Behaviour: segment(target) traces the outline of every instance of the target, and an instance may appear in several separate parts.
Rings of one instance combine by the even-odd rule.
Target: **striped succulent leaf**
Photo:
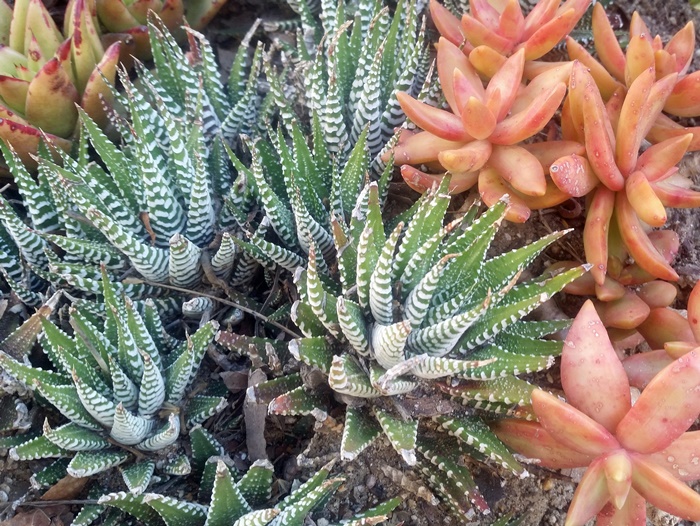
[[[262,47],[251,63],[246,56],[247,49],[242,45],[231,76],[228,92],[220,78],[212,47],[202,35],[188,28],[190,49],[186,54],[156,17],[149,18],[149,35],[155,69],[137,63],[138,81],[132,81],[126,71],[119,73],[123,90],[114,94],[124,114],[110,113],[111,125],[108,133],[80,109],[80,137],[74,159],[50,145],[40,147],[37,179],[30,175],[13,149],[2,144],[2,156],[17,182],[25,209],[17,209],[4,198],[0,199],[0,260],[3,276],[20,297],[37,306],[42,298],[37,295],[49,282],[56,288],[68,288],[71,292],[96,293],[100,262],[105,264],[115,280],[131,267],[148,281],[193,289],[203,284],[202,253],[223,229],[231,229],[232,219],[222,203],[233,182],[224,140],[239,153],[239,131],[253,133],[251,115],[258,113],[258,89]],[[211,254],[215,276],[228,278],[236,262],[232,238],[240,233],[228,233],[220,251]],[[154,291],[130,284],[128,292],[136,299],[152,296]],[[241,122],[231,129],[232,119]],[[270,65],[270,74],[278,75]]]
[[[192,427],[225,408],[225,399],[209,391],[186,398],[186,390],[195,378],[204,354],[218,327],[215,321],[208,322],[184,341],[173,345],[165,342],[160,321],[152,301],[139,312],[137,304],[117,293],[103,268],[101,293],[105,303],[93,313],[87,310],[84,304],[76,304],[70,310],[70,334],[49,319],[51,306],[36,319],[30,318],[28,328],[23,331],[32,342],[39,334],[42,348],[55,370],[44,370],[24,364],[4,352],[0,352],[0,368],[41,395],[70,422],[52,427],[45,421],[42,435],[14,447],[10,453],[13,458],[25,460],[67,456],[66,472],[75,477],[87,477],[133,460],[133,450],[139,450],[139,462],[128,464],[121,472],[131,495],[138,495],[144,492],[152,478],[159,452],[176,443],[179,437],[181,421]],[[189,463],[185,458],[185,463],[178,468],[170,466],[172,472],[190,472]]]
[[[545,338],[563,328],[563,323],[522,321],[524,317],[586,271],[586,265],[545,279],[537,278],[519,282],[524,269],[564,233],[556,233],[521,248],[491,258],[489,250],[509,205],[505,199],[479,216],[477,208],[444,225],[449,202],[447,180],[423,196],[385,230],[381,209],[379,184],[372,182],[356,193],[356,202],[349,216],[341,212],[333,218],[334,254],[324,255],[314,240],[309,245],[306,268],[294,274],[299,299],[292,309],[292,318],[306,336],[289,343],[289,351],[297,360],[326,374],[331,390],[353,402],[347,411],[341,446],[341,459],[352,459],[382,435],[409,465],[439,467],[425,469],[430,483],[454,509],[464,513],[472,504],[483,511],[486,505],[462,469],[451,468],[463,450],[479,461],[495,462],[520,475],[525,472],[474,411],[461,408],[461,404],[495,415],[516,411],[525,415],[529,412],[529,385],[515,376],[549,368],[561,350],[561,343]],[[315,416],[324,420],[333,403],[328,397],[294,380],[286,390],[285,376],[254,387],[256,400],[267,403],[271,414]],[[406,409],[400,413],[389,410],[383,398],[404,395],[446,397],[450,412],[433,423]],[[419,436],[436,431],[448,433],[449,454],[419,444]],[[233,339],[220,333],[219,342]]]
[[[188,525],[225,526],[289,526],[302,524],[311,511],[323,506],[345,479],[339,478],[329,478],[333,464],[326,465],[275,505],[271,506],[274,473],[272,464],[266,460],[256,460],[245,474],[241,475],[233,468],[231,459],[223,455],[223,448],[213,436],[199,428],[194,428],[190,434],[194,457],[201,461],[206,455],[200,487],[207,487],[207,491],[199,493],[205,496],[206,504],[181,500],[155,493],[128,492],[112,493],[101,497],[97,503],[123,510],[132,515],[148,526],[164,523],[168,526]],[[391,499],[342,522],[346,524],[377,524],[386,520],[391,512],[399,503],[399,499]],[[131,469],[136,474],[149,468],[136,463]]]
[[[405,117],[396,99],[396,93],[402,91],[417,94],[424,80],[422,73],[426,71],[429,58],[420,16],[421,11],[414,2],[399,1],[391,15],[383,2],[360,0],[354,14],[336,2],[321,2],[320,23],[311,17],[306,2],[299,2],[304,35],[314,35],[315,54],[306,54],[307,41],[297,41],[297,53],[301,59],[299,66],[307,71],[306,103],[311,113],[317,115],[327,149],[334,156],[344,159],[365,129],[369,151],[373,159],[394,133],[394,128],[402,124]]]

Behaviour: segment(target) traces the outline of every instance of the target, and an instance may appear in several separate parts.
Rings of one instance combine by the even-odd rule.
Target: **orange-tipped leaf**
[[[593,265],[591,272],[595,280],[599,285],[603,284],[607,272],[608,256],[608,230],[615,203],[615,193],[603,186],[598,188],[592,198],[587,215],[583,235],[584,248],[587,261]]]
[[[641,220],[653,227],[658,227],[662,226],[666,223],[667,217],[664,205],[655,192],[652,186],[641,171],[635,171],[627,178],[625,188],[626,194],[630,204]]]
[[[540,196],[545,194],[547,185],[543,169],[537,158],[520,146],[502,146],[498,145],[494,146],[487,164],[498,172],[501,177],[517,190],[527,195]]]
[[[599,513],[607,503],[610,497],[608,491],[604,467],[605,467],[604,457],[595,459],[589,466],[576,488],[573,498],[568,510],[565,522],[565,526],[584,526],[588,521]]]
[[[667,112],[682,117],[692,117],[700,115],[700,71],[696,71],[680,79],[675,85],[672,92],[666,101],[663,109]]]
[[[672,362],[654,377],[632,408],[618,425],[616,435],[621,444],[629,450],[644,454],[651,454],[666,448],[691,426],[700,413],[700,378],[700,349],[696,349]]]
[[[525,60],[531,60],[538,59],[553,49],[574,27],[580,17],[574,9],[569,9],[546,23],[542,26],[524,43],[522,47],[525,51]]]
[[[631,456],[633,467],[632,485],[639,494],[652,504],[660,509],[683,519],[693,521],[700,521],[700,495],[681,482],[668,471],[651,460],[639,455]]]
[[[631,38],[626,50],[626,59],[624,77],[626,86],[631,86],[632,82],[644,71],[654,67],[655,62],[653,49],[649,38],[649,34],[642,33]]]
[[[464,129],[471,136],[480,141],[489,137],[493,132],[496,126],[496,118],[492,111],[482,102],[472,95],[461,109],[461,117]]]
[[[615,211],[617,222],[622,239],[630,254],[639,266],[657,278],[675,282],[679,276],[666,260],[653,245],[645,231],[624,192],[618,192],[616,196]]]
[[[566,87],[565,83],[559,83],[548,92],[538,97],[522,111],[508,117],[499,123],[489,139],[495,144],[512,145],[531,137],[543,129],[549,122],[561,103],[566,92]]]
[[[561,361],[561,381],[569,403],[612,432],[631,406],[629,384],[624,370],[592,302],[588,300],[579,311],[569,331],[564,344]]]
[[[565,446],[581,453],[589,455],[600,455],[619,448],[619,444],[615,437],[600,424],[571,405],[544,391],[537,389],[532,392],[532,404],[541,425],[558,441]]]
[[[500,104],[498,108],[493,110],[499,122],[508,114],[517,95],[523,77],[524,55],[523,51],[519,51],[507,59],[507,60],[490,80],[486,89],[485,100],[489,100],[493,92],[497,91],[500,93],[499,100]]]
[[[592,29],[595,48],[600,61],[611,74],[619,81],[624,81],[626,58],[612,27],[608,19],[602,4],[596,3],[593,8],[592,15]]]
[[[394,156],[395,164],[420,164],[429,163],[437,160],[440,152],[461,147],[463,142],[450,141],[437,137],[431,133],[425,132],[412,133],[405,129],[401,134],[399,141],[394,151]],[[387,162],[391,154],[387,154],[386,158],[382,159]]]
[[[508,59],[506,57],[490,47],[483,45],[474,48],[469,54],[469,61],[477,72],[488,78],[492,78]]]
[[[700,431],[689,431],[682,435],[662,452],[653,455],[652,459],[669,471],[677,478],[684,481],[691,481],[700,480],[700,462],[698,461],[700,448]]]
[[[460,46],[465,39],[461,29],[460,20],[456,17],[446,8],[439,3],[438,0],[430,0],[430,11],[431,17],[434,23],[441,35],[457,46]]]
[[[480,197],[485,204],[490,207],[494,205],[506,195],[510,195],[507,211],[505,216],[508,221],[522,223],[526,221],[530,215],[530,209],[521,198],[513,194],[512,189],[508,187],[499,174],[494,168],[487,166],[480,170],[478,178],[478,186]]]
[[[539,460],[538,465],[554,469],[561,469],[581,467],[587,466],[591,461],[593,456],[582,454],[563,445],[545,430],[539,423],[516,419],[505,419],[494,422],[491,427],[493,431],[505,444],[525,457]]]
[[[471,142],[457,149],[446,150],[439,153],[438,158],[443,167],[447,170],[453,172],[469,172],[481,169],[491,156],[493,148],[490,141],[480,140]]]
[[[571,154],[560,158],[550,165],[549,173],[556,186],[573,197],[581,197],[586,195],[592,191],[600,182],[591,167],[587,159],[577,154]]]
[[[461,28],[462,32],[472,46],[476,47],[481,45],[485,45],[490,47],[502,54],[508,54],[513,49],[514,43],[510,40],[497,34],[479,21],[468,14],[463,14],[461,22]]]
[[[446,100],[455,114],[459,115],[462,106],[469,96],[475,95],[478,98],[483,98],[484,89],[480,78],[467,58],[458,47],[453,44],[449,39],[441,37],[439,41],[435,46],[437,50],[437,67],[442,89]],[[456,101],[461,97],[456,96],[454,92],[454,85],[456,81],[454,75],[454,70],[458,70],[462,75],[459,81],[466,81],[466,85],[459,84],[458,88],[463,92],[461,104]]]
[[[452,141],[467,141],[473,139],[464,131],[461,120],[457,115],[428,105],[415,99],[409,95],[403,92],[397,92],[397,98],[406,116],[422,129],[431,133],[441,138]]]
[[[610,125],[604,105],[595,87],[587,86],[586,91],[588,98],[584,98],[583,105],[584,130],[585,144],[589,161],[594,171],[603,184],[613,191],[620,191],[624,185],[624,178],[617,166],[615,158],[615,146],[608,128]]]

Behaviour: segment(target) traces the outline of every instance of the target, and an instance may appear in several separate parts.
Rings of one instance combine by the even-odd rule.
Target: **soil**
[[[476,514],[466,522],[456,519],[443,505],[430,503],[434,497],[422,481],[405,465],[387,442],[380,440],[353,461],[335,465],[334,475],[345,477],[345,481],[321,516],[307,520],[306,525],[325,526],[393,497],[400,496],[402,501],[387,524],[412,526],[447,525],[484,526],[492,524],[495,518],[508,514],[522,517],[522,525],[562,525],[581,471],[553,472],[532,466],[529,477],[520,479],[494,467],[473,463],[468,464],[493,513],[489,515]],[[268,454],[275,462],[281,492],[289,488],[294,480],[303,480],[332,458],[337,457],[342,427],[332,416],[325,423],[268,421],[266,431]],[[223,9],[207,30],[207,34],[216,43],[225,76],[238,43],[256,18],[273,19],[290,18],[293,14],[282,0],[231,0]],[[665,41],[689,20],[695,21],[696,37],[700,40],[700,12],[690,8],[687,0],[620,0],[607,7],[619,18],[620,27],[627,27],[633,11],[638,10],[654,35],[659,33]],[[681,277],[679,284],[686,293],[700,277],[700,215],[697,210],[671,210],[667,226],[680,234],[681,250],[675,266]],[[499,252],[526,244],[549,232],[583,225],[583,217],[565,218],[555,210],[533,213],[531,220],[521,225],[506,224],[497,240]],[[5,490],[10,502],[20,497],[27,490],[29,477],[36,466],[13,462],[0,451],[0,492]],[[582,259],[581,238],[571,234],[551,247],[531,271],[538,274],[548,262],[566,259]],[[681,171],[700,188],[700,153],[684,159]],[[647,523],[654,526],[686,525],[690,523],[675,519],[650,507]],[[548,307],[556,313],[575,310],[561,299]],[[700,69],[700,51],[697,51],[692,69]],[[290,438],[291,423],[301,432]],[[549,382],[556,380],[557,373],[556,369],[550,373]],[[235,449],[241,447],[242,440],[237,440]]]

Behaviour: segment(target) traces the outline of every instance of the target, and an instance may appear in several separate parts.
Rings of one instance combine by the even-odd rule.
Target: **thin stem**
[[[179,292],[189,295],[196,296],[206,297],[223,304],[237,308],[260,319],[264,322],[272,325],[294,338],[300,338],[300,335],[281,324],[271,319],[257,311],[249,307],[245,306],[246,300],[233,290],[227,290],[227,294],[239,300],[239,302],[224,299],[209,293],[191,290],[171,285],[168,285],[140,278],[131,278],[130,283],[144,283],[149,285]]]

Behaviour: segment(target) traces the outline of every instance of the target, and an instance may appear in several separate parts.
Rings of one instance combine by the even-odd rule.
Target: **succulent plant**
[[[581,63],[574,63],[569,84],[570,88],[562,118],[562,128],[566,139],[579,140],[585,144],[587,156],[570,155],[555,161],[549,171],[559,188],[577,197],[592,192],[584,233],[584,242],[587,260],[593,264],[592,274],[597,284],[602,285],[607,271],[609,250],[617,250],[611,246],[621,242],[639,266],[655,277],[667,280],[676,280],[678,276],[661,253],[654,247],[645,231],[644,225],[659,227],[666,223],[666,207],[697,207],[700,203],[700,193],[688,189],[671,178],[678,170],[676,166],[687,150],[692,138],[691,134],[665,140],[650,147],[640,154],[640,147],[647,132],[660,112],[677,76],[673,73],[656,82],[653,67],[645,70],[632,82],[626,95],[612,99],[606,106],[592,77]],[[617,224],[618,240],[609,234],[609,225],[613,216]]]
[[[674,361],[656,375],[632,407],[628,378],[591,303],[587,302],[578,314],[568,334],[562,355],[561,377],[567,403],[540,389],[532,392],[532,405],[539,421],[503,420],[495,424],[494,431],[509,446],[543,466],[556,469],[589,466],[578,486],[567,515],[566,526],[582,525],[598,514],[600,523],[646,525],[646,501],[672,514],[688,520],[700,520],[700,496],[681,482],[700,479],[696,457],[700,431],[686,432],[700,412],[700,397],[687,395],[700,389],[700,356],[695,350]]]
[[[401,171],[405,181],[416,190],[423,191],[443,175],[430,175],[408,165],[413,164],[427,164],[442,172],[447,171],[452,174],[451,192],[462,192],[477,184],[482,198],[487,205],[493,205],[506,193],[512,197],[507,219],[522,222],[528,218],[531,209],[553,206],[570,197],[545,178],[545,171],[551,162],[566,152],[583,154],[583,148],[579,143],[552,141],[523,145],[518,144],[543,130],[557,110],[566,92],[566,84],[571,64],[539,74],[522,90],[525,51],[518,51],[506,60],[484,89],[478,74],[459,48],[443,36],[437,46],[437,68],[444,96],[452,111],[446,111],[416,100],[408,94],[399,93],[399,102],[409,118],[424,131],[414,134],[404,131],[394,152],[395,162],[403,164]]]
[[[664,111],[676,115],[699,115],[700,105],[696,88],[700,72],[687,73],[695,49],[695,35],[693,21],[689,22],[664,45],[659,35],[652,37],[642,18],[635,11],[630,24],[630,36],[627,49],[623,52],[602,6],[598,4],[593,8],[592,27],[598,60],[592,57],[585,48],[571,38],[567,38],[567,48],[571,59],[578,60],[588,68],[606,102],[618,90],[624,90],[642,72],[651,67],[655,68],[657,80],[672,73],[677,73],[671,92],[664,105]],[[692,133],[689,150],[700,150],[700,127],[684,127],[662,113],[656,117],[647,134],[647,138],[655,143]],[[628,63],[627,55],[632,57]]]
[[[661,305],[653,307],[646,318],[637,328],[649,346],[651,350],[635,354],[622,361],[630,381],[630,385],[642,389],[665,367],[677,359],[689,353],[700,345],[700,330],[698,330],[698,321],[700,317],[700,284],[696,283],[688,298],[687,305],[687,318],[665,305]]]
[[[31,155],[36,154],[41,135],[39,128],[59,147],[68,151],[78,118],[77,103],[104,127],[107,121],[103,106],[113,100],[110,84],[114,82],[121,44],[115,43],[105,49],[99,39],[85,0],[75,0],[71,13],[66,18],[67,38],[63,37],[41,0],[22,0],[15,2],[13,10],[2,0],[1,9],[7,28],[0,28],[0,40],[5,43],[0,46],[0,139],[12,144],[24,162],[33,167]]]
[[[447,176],[441,186],[424,195],[418,203],[394,222],[394,227],[385,235],[380,205],[386,180],[364,186],[346,187],[348,198],[358,195],[350,216],[343,209],[331,216],[334,236],[321,245],[318,236],[308,235],[309,262],[294,275],[299,299],[292,307],[292,318],[305,336],[290,342],[288,352],[277,342],[220,331],[216,342],[245,354],[291,356],[326,375],[331,390],[348,403],[340,454],[343,459],[353,459],[383,434],[407,463],[420,465],[436,489],[458,513],[467,513],[469,500],[482,510],[488,509],[467,471],[456,463],[462,451],[481,459],[490,458],[521,475],[524,471],[489,433],[483,422],[446,401],[446,413],[436,417],[437,428],[455,436],[457,440],[435,438],[430,425],[419,427],[420,414],[411,415],[409,399],[413,396],[440,397],[443,391],[462,403],[497,413],[512,411],[532,388],[512,375],[548,368],[554,358],[548,351],[560,345],[540,339],[566,325],[559,322],[525,322],[520,319],[585,271],[577,267],[545,281],[537,279],[515,285],[521,271],[543,250],[563,234],[555,233],[527,246],[492,259],[485,254],[505,214],[507,200],[502,200],[475,221],[476,209],[443,227],[443,220],[449,201]],[[269,404],[269,413],[291,415],[311,414],[323,421],[329,409],[329,400],[321,392],[304,386],[303,375],[292,374],[252,387],[252,398]],[[439,380],[448,377],[470,379],[450,384]],[[396,412],[406,396],[403,418]],[[431,464],[444,471],[434,472]]]
[[[90,0],[89,7],[95,21],[95,25],[100,27],[103,31],[103,39],[108,40],[133,41],[130,47],[133,55],[142,60],[146,60],[152,57],[150,46],[148,26],[148,14],[150,10],[161,19],[165,27],[172,33],[178,35],[178,40],[183,40],[185,36],[182,27],[186,21],[189,27],[199,31],[205,27],[227,0],[159,0],[146,2],[117,0]],[[70,6],[77,0],[71,0],[67,10],[70,11]]]
[[[256,460],[244,474],[234,467],[230,458],[225,455],[224,449],[214,436],[198,426],[190,434],[194,464],[202,474],[199,490],[199,500],[207,501],[208,505],[181,500],[153,492],[135,493],[120,492],[104,495],[99,498],[98,505],[118,508],[135,517],[146,526],[173,526],[179,524],[195,526],[207,525],[262,526],[276,526],[301,524],[310,512],[323,506],[329,497],[338,490],[344,479],[340,477],[328,478],[333,467],[333,463],[328,464],[272,507],[268,507],[272,496],[274,473],[272,464],[266,460]],[[380,524],[399,503],[397,498],[382,503],[351,518],[342,520],[342,524],[357,526]]]
[[[320,23],[313,19],[307,9],[303,9],[302,24],[305,34],[317,35],[307,44],[301,34],[297,38],[297,52],[303,60],[300,66],[307,69],[305,76],[308,86],[304,100],[310,115],[315,113],[319,120],[328,152],[343,162],[367,126],[367,146],[371,156],[376,156],[394,133],[394,128],[402,124],[405,118],[397,100],[397,93],[406,91],[415,95],[420,91],[429,66],[429,52],[424,42],[425,32],[415,1],[400,0],[392,15],[382,2],[360,0],[352,18],[347,16],[344,3],[321,2]],[[312,57],[304,46],[318,46]]]
[[[74,334],[70,335],[44,317],[40,318],[42,349],[53,366],[51,371],[22,363],[4,352],[0,353],[0,367],[53,405],[69,422],[55,428],[44,422],[43,434],[13,448],[9,454],[16,460],[29,460],[45,458],[71,458],[63,470],[75,477],[86,477],[137,458],[134,470],[142,469],[152,475],[156,454],[177,442],[181,428],[195,426],[224,408],[225,397],[207,394],[188,395],[187,389],[197,375],[202,358],[218,327],[214,320],[208,323],[180,343],[165,333],[153,302],[147,300],[141,310],[129,298],[120,298],[104,273],[102,282],[104,303],[87,308],[85,304],[72,307],[70,321]],[[125,471],[124,480],[130,486],[129,473]],[[102,311],[102,317],[95,316],[95,311]]]
[[[325,33],[323,39],[314,37],[312,47],[320,40],[314,56],[309,56],[303,35],[297,35],[296,53],[302,63],[290,65],[276,77],[267,71],[273,97],[282,118],[276,127],[270,126],[255,138],[245,141],[249,155],[231,155],[238,176],[226,197],[226,206],[248,238],[231,240],[246,253],[242,258],[255,259],[270,271],[277,265],[291,271],[304,264],[309,250],[308,238],[313,238],[325,251],[332,236],[331,213],[349,216],[367,172],[373,178],[388,178],[391,172],[383,156],[399,137],[393,131],[405,118],[396,98],[398,92],[404,88],[417,93],[425,76],[427,52],[423,44],[424,34],[414,4],[401,1],[392,16],[382,4],[362,1],[357,7],[350,34],[342,6],[336,10],[331,2],[320,7],[320,22],[313,18],[305,2],[296,7],[302,12],[302,24],[306,33],[313,35]],[[292,78],[305,68],[309,86],[302,101],[305,105],[297,115],[286,100],[278,82],[287,77]],[[235,272],[231,282],[240,284],[243,278]],[[421,94],[429,90],[424,85]]]
[[[693,22],[689,22],[681,29],[664,45],[659,35],[653,36],[640,15],[635,11],[631,17],[628,44],[624,52],[601,4],[596,4],[593,8],[592,21],[593,41],[598,58],[598,62],[579,44],[569,36],[567,46],[571,59],[580,61],[589,68],[605,100],[609,99],[617,89],[623,87],[630,88],[631,82],[645,70],[654,67],[657,81],[673,73],[678,74],[671,91],[663,106],[665,112],[678,116],[690,117],[700,115],[700,98],[695,91],[700,77],[700,72],[687,73],[695,51],[695,30]]]
[[[454,44],[464,50],[465,55],[469,55],[476,48],[478,54],[488,48],[501,55],[507,56],[523,49],[526,60],[533,60],[541,57],[550,51],[570,33],[584,14],[591,2],[590,0],[567,0],[561,6],[559,0],[546,0],[538,2],[532,10],[525,16],[519,1],[496,2],[488,0],[469,0],[470,10],[462,15],[461,21],[436,0],[430,0],[430,9],[432,17],[440,33]],[[486,67],[492,71],[493,63]]]
[[[229,190],[231,183],[230,168],[223,141],[237,138],[243,122],[253,116],[258,102],[245,94],[254,90],[245,85],[257,78],[257,68],[253,66],[249,80],[244,55],[239,56],[236,76],[243,79],[243,90],[232,87],[233,105],[228,99],[218,76],[211,47],[201,35],[192,31],[191,64],[172,38],[154,24],[150,28],[156,68],[152,73],[140,66],[140,84],[137,88],[122,71],[121,77],[124,93],[117,96],[128,112],[128,119],[113,113],[110,118],[122,137],[121,149],[111,142],[85,112],[80,111],[82,131],[76,159],[61,154],[59,165],[46,148],[40,158],[37,181],[30,176],[12,147],[0,146],[24,200],[27,218],[32,230],[27,230],[21,213],[0,197],[0,255],[6,280],[32,304],[42,303],[36,292],[46,285],[36,281],[38,275],[60,288],[68,286],[94,293],[99,292],[100,263],[105,262],[111,274],[133,267],[147,281],[191,288],[199,284],[204,273],[199,256],[228,220],[217,215],[222,205],[217,198]],[[211,259],[214,276],[224,274],[234,263],[233,245],[227,233]],[[152,286],[133,284],[119,287],[138,299],[139,294],[157,294]],[[87,146],[93,147],[103,163],[91,162]],[[203,126],[187,127],[182,117]],[[62,257],[53,249],[54,245],[66,252]],[[20,265],[21,258],[30,265]]]

